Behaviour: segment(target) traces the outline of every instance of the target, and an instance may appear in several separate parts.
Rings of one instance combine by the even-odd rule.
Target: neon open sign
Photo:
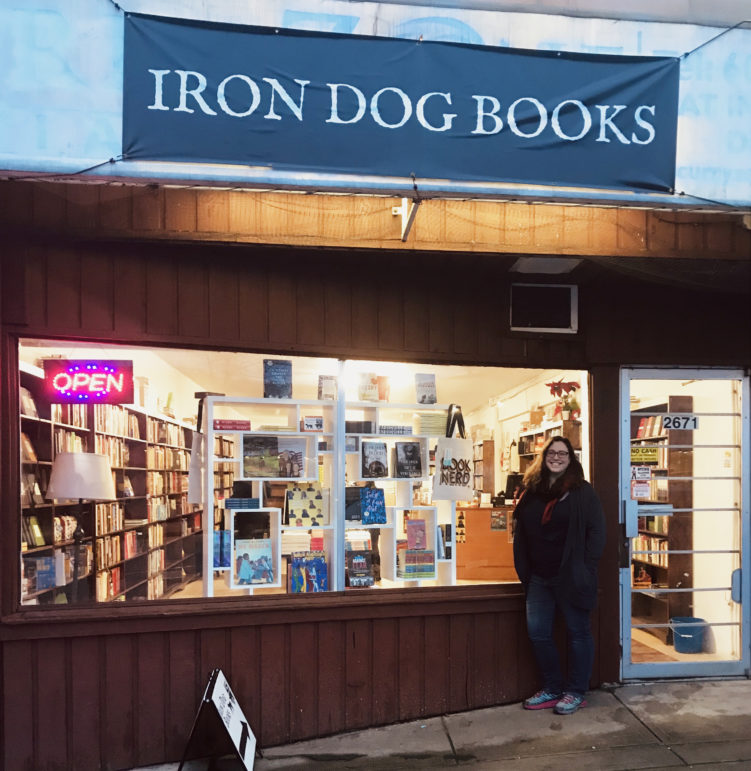
[[[49,359],[44,361],[45,385],[51,401],[57,403],[132,403],[134,398],[133,379],[133,362],[125,360],[77,360]]]

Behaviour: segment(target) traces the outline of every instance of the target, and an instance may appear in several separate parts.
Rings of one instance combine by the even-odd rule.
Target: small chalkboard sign
[[[207,687],[187,742],[183,758],[178,768],[181,771],[185,762],[190,744],[203,711],[205,707],[210,706],[219,718],[235,750],[237,757],[241,762],[246,771],[252,771],[257,749],[255,736],[236,699],[226,678],[220,669],[214,669],[211,673]]]

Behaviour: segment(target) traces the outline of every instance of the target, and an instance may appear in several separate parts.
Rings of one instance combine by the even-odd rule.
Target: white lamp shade
[[[114,500],[116,496],[111,469],[108,457],[102,454],[82,452],[62,452],[55,456],[46,495],[46,499],[69,500]]]

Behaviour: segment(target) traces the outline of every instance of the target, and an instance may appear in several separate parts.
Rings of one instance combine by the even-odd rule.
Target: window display
[[[586,382],[585,373],[560,372],[346,360],[23,340],[20,344],[20,478],[22,605],[60,604],[446,586],[469,582],[516,581],[505,562],[510,531],[489,526],[492,511],[510,519],[510,504],[504,512],[496,506],[536,448],[538,436],[564,432],[586,456],[581,425],[586,416],[586,386],[578,393],[581,415],[563,421],[548,393],[549,382]],[[95,388],[86,400],[62,399],[45,386],[44,371],[59,374],[64,361],[116,361],[132,378],[131,403],[99,403],[115,398]],[[48,485],[55,461],[62,453],[95,454],[105,459],[114,484],[114,498],[48,499]],[[466,501],[433,496],[438,440],[446,436],[449,405],[461,405],[468,439]],[[85,382],[108,382],[92,370]]]

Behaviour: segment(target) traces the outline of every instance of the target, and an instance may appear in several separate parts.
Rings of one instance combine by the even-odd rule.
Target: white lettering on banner
[[[552,114],[551,125],[556,135],[565,140],[574,141],[580,139],[587,134],[592,124],[591,116],[589,112],[581,101],[572,99],[564,101],[557,105]],[[579,134],[572,136],[566,135],[561,129],[559,121],[559,114],[562,108],[569,104],[574,105],[580,110],[583,120],[583,126]]]
[[[452,104],[450,93],[436,92],[432,92],[424,95],[418,100],[416,108],[416,116],[420,124],[429,130],[440,132],[448,130],[451,128],[453,121],[457,116],[456,114],[449,114],[443,113],[443,122],[442,126],[433,126],[427,121],[424,115],[425,104],[430,97],[437,96],[443,97],[450,106]]]
[[[175,70],[180,78],[180,97],[179,106],[174,110],[183,112],[194,113],[193,109],[187,107],[187,99],[188,95],[192,96],[203,112],[209,115],[218,115],[215,111],[209,107],[202,95],[207,86],[207,79],[203,74],[195,71]],[[195,88],[190,89],[187,87],[188,79],[191,75],[197,80],[198,84]]]
[[[470,480],[470,471],[467,459],[452,459],[451,465],[448,467],[441,466],[441,484],[465,486],[469,484]]]
[[[647,139],[639,139],[633,132],[630,139],[636,144],[649,144],[655,139],[655,131],[652,124],[642,118],[642,111],[650,111],[653,117],[655,114],[655,105],[641,105],[635,110],[634,119],[638,126],[646,130],[647,132]]]
[[[364,94],[357,88],[348,84],[340,83],[326,83],[331,91],[331,112],[330,117],[325,121],[328,123],[336,123],[341,124],[356,123],[364,116],[366,108],[366,100]],[[338,93],[340,88],[346,88],[355,94],[358,102],[358,107],[354,116],[349,119],[343,119],[339,116],[338,109]]]
[[[260,91],[256,83],[250,77],[240,74],[231,75],[222,80],[217,89],[217,101],[222,110],[229,115],[236,117],[245,117],[253,113],[258,106],[261,98]],[[251,94],[251,103],[247,110],[243,112],[237,112],[232,110],[226,101],[225,90],[228,83],[235,78],[246,83],[249,87]]]
[[[596,141],[601,142],[610,142],[606,135],[606,128],[610,128],[618,139],[623,144],[629,144],[629,140],[619,129],[613,122],[614,118],[623,110],[626,109],[626,105],[595,105],[600,112],[601,121],[600,122],[600,133]],[[606,115],[609,108],[615,110],[611,116]]]
[[[472,133],[475,134],[495,134],[501,131],[503,127],[503,120],[497,115],[501,106],[500,102],[496,97],[488,96],[473,95],[472,98],[477,101],[477,119],[476,126]],[[485,130],[485,117],[491,118],[494,122],[494,128],[489,131]],[[485,109],[486,100],[493,107],[488,113]]]
[[[270,105],[269,111],[264,117],[268,119],[282,120],[280,116],[274,112],[274,96],[278,93],[280,97],[298,119],[300,121],[304,120],[302,112],[303,108],[304,92],[305,86],[311,81],[294,79],[300,87],[300,98],[299,105],[294,103],[292,99],[279,81],[273,78],[263,78],[263,80],[272,86]]]
[[[581,140],[595,130],[597,142],[610,143],[613,136],[622,144],[649,145],[656,139],[656,129],[647,117],[656,115],[656,105],[594,105],[590,108],[581,100],[573,98],[563,100],[549,110],[542,101],[532,96],[519,97],[510,104],[503,115],[503,103],[496,96],[472,94],[476,104],[472,135],[492,136],[500,133],[507,126],[510,132],[523,139],[532,139],[549,130],[562,140],[572,142]],[[378,125],[391,130],[403,127],[413,116],[422,128],[435,132],[446,132],[453,129],[458,113],[441,112],[439,122],[425,115],[429,100],[440,99],[452,107],[455,99],[450,92],[433,91],[421,95],[414,104],[410,96],[400,88],[391,85],[379,89],[370,98],[357,86],[341,82],[325,83],[330,93],[330,111],[324,123],[347,125],[359,123],[369,110],[372,119]],[[211,97],[206,76],[198,71],[147,69],[154,79],[153,102],[145,109],[195,113],[194,104],[206,115],[216,117],[219,113],[210,105]],[[256,112],[264,98],[259,84],[246,74],[236,73],[225,77],[216,88],[216,107],[230,117],[245,118]],[[305,89],[312,81],[293,78],[300,90],[296,101],[279,79],[263,77],[262,81],[269,85],[267,112],[260,117],[267,120],[283,120],[283,116],[276,111],[276,97],[280,99],[298,121],[303,122]],[[234,82],[246,85],[250,93],[246,108],[239,110],[230,106],[227,100],[227,87]],[[347,94],[354,98],[356,105],[349,107],[350,113],[341,114],[340,97]],[[561,115],[566,110],[571,124],[565,130],[561,123]],[[390,119],[385,119],[381,109],[382,102],[388,103]],[[173,73],[178,76],[178,84],[174,83]],[[241,98],[234,92],[234,101]]]
[[[403,126],[411,116],[412,112],[412,105],[406,93],[400,89],[395,87],[384,87],[377,92],[371,99],[371,114],[376,123],[386,128],[394,129]],[[390,124],[384,121],[381,116],[378,107],[378,103],[381,96],[387,92],[393,92],[399,96],[405,109],[401,120],[394,124]]]

